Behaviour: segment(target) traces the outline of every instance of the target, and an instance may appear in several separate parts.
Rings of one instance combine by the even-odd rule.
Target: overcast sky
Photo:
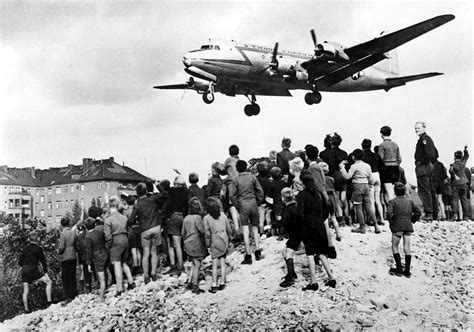
[[[211,163],[225,160],[230,143],[239,145],[242,159],[266,156],[271,149],[279,150],[282,136],[293,138],[293,149],[301,149],[309,142],[321,148],[325,134],[336,131],[343,136],[342,148],[349,152],[358,147],[363,138],[371,138],[375,144],[380,141],[379,128],[386,124],[393,128],[392,138],[400,145],[404,168],[410,181],[415,182],[413,156],[417,137],[414,132],[414,122],[424,120],[445,164],[452,162],[453,152],[472,142],[473,6],[467,2],[321,2],[315,1],[269,2],[165,2],[144,3],[78,2],[2,2],[0,6],[0,88],[1,118],[0,165],[43,168],[81,163],[83,157],[104,159],[110,156],[146,175],[159,179],[173,178],[175,167],[185,174],[196,170],[201,176],[200,185],[205,184]],[[394,31],[441,14],[454,14],[456,19],[398,48],[401,75],[438,71],[446,75],[414,82],[393,90],[357,93],[323,93],[322,104],[309,106],[304,103],[304,91],[292,91],[293,97],[257,97],[261,112],[259,116],[247,118],[242,109],[248,102],[244,96],[228,97],[218,93],[213,104],[207,106],[195,92],[189,90],[181,101],[182,92],[153,90],[153,85],[183,83],[186,79],[181,58],[187,51],[198,48],[210,38],[234,39],[272,46],[278,41],[281,49],[313,52],[309,30],[314,28],[320,40],[331,40],[350,46],[372,39],[384,31]]]

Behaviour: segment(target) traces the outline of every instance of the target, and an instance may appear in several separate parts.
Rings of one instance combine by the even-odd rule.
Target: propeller
[[[310,31],[313,43],[315,48],[314,47],[315,56],[320,56],[324,53],[322,51],[322,47],[321,45],[317,43],[317,39],[316,34],[314,29],[313,29]]]
[[[276,72],[278,68],[279,63],[278,62],[277,58],[278,52],[278,48],[279,44],[280,43],[276,42],[273,51],[271,61],[269,64],[269,68],[273,71]]]

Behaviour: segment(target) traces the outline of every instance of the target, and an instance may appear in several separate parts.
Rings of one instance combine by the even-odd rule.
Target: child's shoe
[[[389,273],[391,275],[393,275],[401,277],[403,274],[403,270],[401,269],[394,268],[390,268]]]
[[[336,280],[334,279],[330,280],[327,280],[324,285],[329,287],[334,288],[336,287]]]
[[[309,290],[314,291],[318,290],[319,287],[317,283],[313,283],[315,284],[309,284],[301,289],[304,291],[308,291]]]
[[[226,288],[226,284],[221,284],[218,286],[218,290],[220,291],[225,289]]]
[[[187,283],[185,288],[188,290],[193,290],[194,286],[190,281],[189,283]]]
[[[294,285],[295,281],[295,280],[292,276],[288,276],[288,274],[280,284],[280,287],[286,288],[291,286]]]
[[[246,254],[244,259],[241,263],[241,264],[245,264],[249,265],[252,264],[252,256],[247,254]]]
[[[192,292],[196,294],[200,294],[206,292],[197,285],[193,285],[193,287]]]
[[[219,289],[219,287],[217,286],[211,286],[211,288],[209,290],[210,293],[216,293]]]
[[[127,290],[131,290],[135,288],[136,286],[137,285],[133,282],[129,283],[128,284]]]
[[[337,257],[337,253],[335,249],[335,247],[331,246],[332,247],[328,247],[328,258],[332,259],[336,259]]]
[[[256,250],[254,254],[255,254],[255,257],[257,261],[261,260],[263,258],[261,254],[261,249],[257,250]]]

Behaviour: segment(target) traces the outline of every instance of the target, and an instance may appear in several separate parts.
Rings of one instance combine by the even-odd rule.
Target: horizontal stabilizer
[[[427,78],[436,76],[443,75],[443,73],[433,72],[431,73],[427,73],[415,75],[407,76],[400,77],[388,78],[386,80],[389,85],[394,87],[404,85],[408,82]]]

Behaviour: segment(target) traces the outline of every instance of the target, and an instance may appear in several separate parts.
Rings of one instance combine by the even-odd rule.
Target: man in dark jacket
[[[418,190],[418,194],[423,204],[424,219],[428,221],[433,221],[433,215],[437,215],[438,207],[432,179],[433,163],[438,157],[438,152],[432,139],[426,133],[426,124],[423,122],[417,122],[415,125],[415,133],[420,137],[416,145],[415,156],[415,162],[416,166],[415,171],[417,179]]]

